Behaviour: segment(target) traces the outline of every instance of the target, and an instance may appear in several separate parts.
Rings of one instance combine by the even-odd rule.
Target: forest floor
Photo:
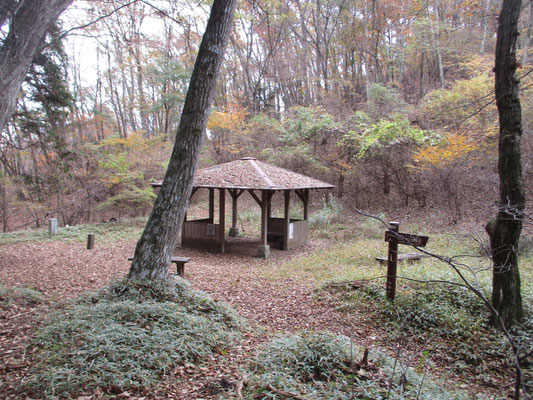
[[[218,301],[229,303],[255,328],[246,333],[244,339],[228,354],[214,354],[205,363],[185,366],[169,376],[153,392],[143,394],[147,398],[204,399],[216,398],[223,388],[235,386],[242,378],[241,368],[254,354],[260,344],[276,335],[309,330],[327,330],[350,337],[357,345],[372,348],[387,346],[381,337],[380,326],[355,312],[341,312],[336,310],[316,292],[316,280],[281,278],[277,271],[291,259],[295,260],[306,255],[328,249],[335,245],[335,240],[314,238],[305,246],[287,252],[273,249],[269,261],[254,257],[257,243],[244,239],[230,240],[227,254],[213,254],[191,249],[177,249],[176,255],[192,257],[185,269],[185,277],[196,288],[210,294]],[[63,307],[65,303],[84,292],[97,290],[107,285],[111,280],[121,278],[129,269],[128,256],[133,254],[136,240],[124,240],[106,243],[97,241],[95,248],[89,251],[82,242],[53,241],[43,242],[28,242],[0,245],[0,283],[6,287],[24,286],[39,290],[45,297],[45,302],[39,305],[21,304],[5,309],[0,316],[0,398],[17,398],[15,391],[25,376],[32,362],[32,349],[28,347],[29,338],[51,310]],[[488,388],[473,387],[470,381],[470,389],[491,392]]]
[[[275,280],[263,278],[256,272],[267,269],[271,270],[288,259],[300,256],[330,244],[327,240],[316,240],[298,249],[288,252],[272,249],[270,260],[263,260],[253,257],[258,243],[238,239],[230,243],[227,254],[213,254],[191,249],[179,249],[175,254],[191,257],[191,261],[186,265],[186,277],[196,288],[211,294],[215,299],[229,303],[247,320],[265,329],[261,334],[248,336],[236,353],[225,357],[219,356],[212,359],[212,368],[189,368],[186,379],[170,380],[154,395],[166,398],[194,399],[207,398],[217,393],[217,382],[223,379],[233,381],[237,378],[240,362],[253,352],[257,344],[265,340],[269,333],[276,332],[284,333],[305,330],[329,330],[352,337],[360,344],[369,340],[368,336],[356,322],[356,318],[330,310],[326,305],[314,301],[313,295],[314,285],[290,280]],[[31,356],[26,349],[28,337],[50,309],[59,307],[84,292],[97,290],[107,285],[111,280],[120,278],[128,272],[129,266],[127,259],[134,251],[135,241],[106,244],[98,243],[92,251],[85,250],[83,243],[56,242],[42,243],[19,243],[0,246],[0,282],[7,287],[25,286],[45,294],[46,304],[36,308],[31,305],[14,307],[1,315],[0,348],[0,373],[4,381],[4,388],[0,382],[0,393],[12,392],[18,385],[31,364]]]

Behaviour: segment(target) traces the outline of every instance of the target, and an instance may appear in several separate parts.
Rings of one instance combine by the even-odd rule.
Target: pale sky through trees
[[[114,18],[110,16],[83,29],[76,29],[66,35],[65,48],[72,62],[78,66],[83,85],[94,85],[97,79],[98,59],[100,64],[100,70],[105,69],[107,64],[106,56],[102,54],[98,55],[98,48],[113,40],[106,28],[106,19]],[[171,2],[163,0],[153,0],[144,4],[139,1],[145,7],[146,15],[142,22],[140,31],[142,39],[148,41],[164,41],[165,33],[165,23],[172,26],[172,30],[179,30],[183,28],[169,17],[160,14],[156,15],[158,9],[164,10]],[[96,20],[99,15],[90,15],[89,10],[96,7],[105,2],[90,0],[77,0],[61,15],[60,22],[64,31],[82,26]],[[210,7],[190,5],[191,7],[180,7],[179,15],[196,21],[200,30],[204,28]],[[127,13],[130,6],[121,9],[116,13]],[[116,3],[118,8],[122,4],[128,4],[129,2]],[[153,4],[153,8],[146,4]]]

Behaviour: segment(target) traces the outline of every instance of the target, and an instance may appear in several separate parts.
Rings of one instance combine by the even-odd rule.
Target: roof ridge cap
[[[267,185],[271,187],[276,187],[276,186],[268,176],[258,164],[256,159],[248,159],[249,162],[254,168]]]

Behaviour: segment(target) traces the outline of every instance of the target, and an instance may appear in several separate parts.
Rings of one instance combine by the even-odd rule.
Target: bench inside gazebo
[[[275,166],[262,162],[252,157],[246,157],[238,160],[199,170],[195,175],[192,196],[200,189],[206,189],[208,193],[209,213],[207,218],[188,220],[186,216],[182,226],[182,247],[202,248],[214,251],[225,252],[226,239],[225,226],[225,213],[226,191],[230,195],[232,203],[232,223],[228,233],[230,237],[238,237],[239,231],[237,226],[238,200],[243,193],[249,193],[261,209],[261,241],[257,251],[257,257],[269,258],[271,244],[284,250],[288,250],[306,243],[308,234],[308,211],[310,190],[321,189],[331,189],[335,187],[325,182]],[[291,193],[295,194],[303,204],[303,219],[290,218]],[[272,197],[279,192],[283,193],[284,203],[283,217],[272,217]],[[218,223],[215,223],[215,191],[218,191],[219,211]],[[153,183],[154,188],[160,187],[162,182]]]

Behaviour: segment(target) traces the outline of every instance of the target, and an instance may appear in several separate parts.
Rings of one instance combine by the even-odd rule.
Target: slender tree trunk
[[[430,24],[430,28],[432,32],[434,41],[436,56],[437,54],[437,64],[441,88],[445,88],[445,83],[443,65],[441,48],[440,41],[440,18],[438,10],[439,8],[439,0],[435,0],[434,7],[435,22],[435,26],[433,26],[429,9],[428,12],[428,19]]]
[[[150,137],[151,135],[148,120],[149,122],[149,118],[148,107],[144,91],[144,71],[141,60],[140,47],[139,40],[138,38],[135,45],[134,54],[137,79],[137,83],[139,110],[141,121],[141,125],[144,137]]]
[[[521,106],[519,98],[519,82],[515,74],[517,69],[516,48],[518,33],[517,25],[521,7],[521,0],[503,0],[502,9],[499,17],[495,61],[495,87],[496,99],[499,115],[499,155],[498,168],[500,180],[500,192],[499,211],[496,218],[487,224],[486,228],[490,238],[493,263],[493,280],[492,303],[500,315],[506,327],[510,327],[514,323],[521,320],[523,316],[517,250],[524,217],[525,197],[522,174],[521,153],[521,138],[522,134],[521,115]],[[493,325],[502,328],[497,318],[493,316]]]
[[[420,83],[418,96],[418,100],[421,100],[424,96],[424,87],[425,67],[425,52],[421,50],[420,59],[420,73],[419,75],[420,79]]]
[[[482,56],[485,52],[485,48],[488,32],[489,18],[489,14],[491,6],[491,0],[485,0],[485,6],[484,13],[482,19],[483,30],[480,48],[480,53]]]
[[[48,28],[70,4],[74,0],[46,0],[32,1],[28,0],[20,1],[2,1],[2,7],[7,6],[14,14],[5,17],[1,14],[0,19],[2,23],[9,18],[9,31],[7,37],[2,43],[0,49],[0,132],[4,130],[5,126],[10,119],[15,109],[17,99],[21,84],[42,41]],[[17,4],[17,7],[10,7],[10,5]]]
[[[230,33],[237,0],[214,0],[211,13],[195,64],[168,168],[157,199],[144,231],[137,245],[128,277],[132,279],[166,279],[168,275],[168,266],[177,242],[179,232],[189,201],[193,185],[193,179],[211,104],[216,92],[216,82]]]
[[[4,166],[4,170],[2,174],[2,185],[1,189],[2,199],[2,232],[7,232],[7,221],[8,202],[7,198],[8,194],[7,193],[7,172]]]
[[[525,65],[529,63],[530,36],[531,37],[533,21],[533,0],[529,0],[528,9],[527,25],[527,29],[524,36],[523,43],[523,53],[522,64]]]

